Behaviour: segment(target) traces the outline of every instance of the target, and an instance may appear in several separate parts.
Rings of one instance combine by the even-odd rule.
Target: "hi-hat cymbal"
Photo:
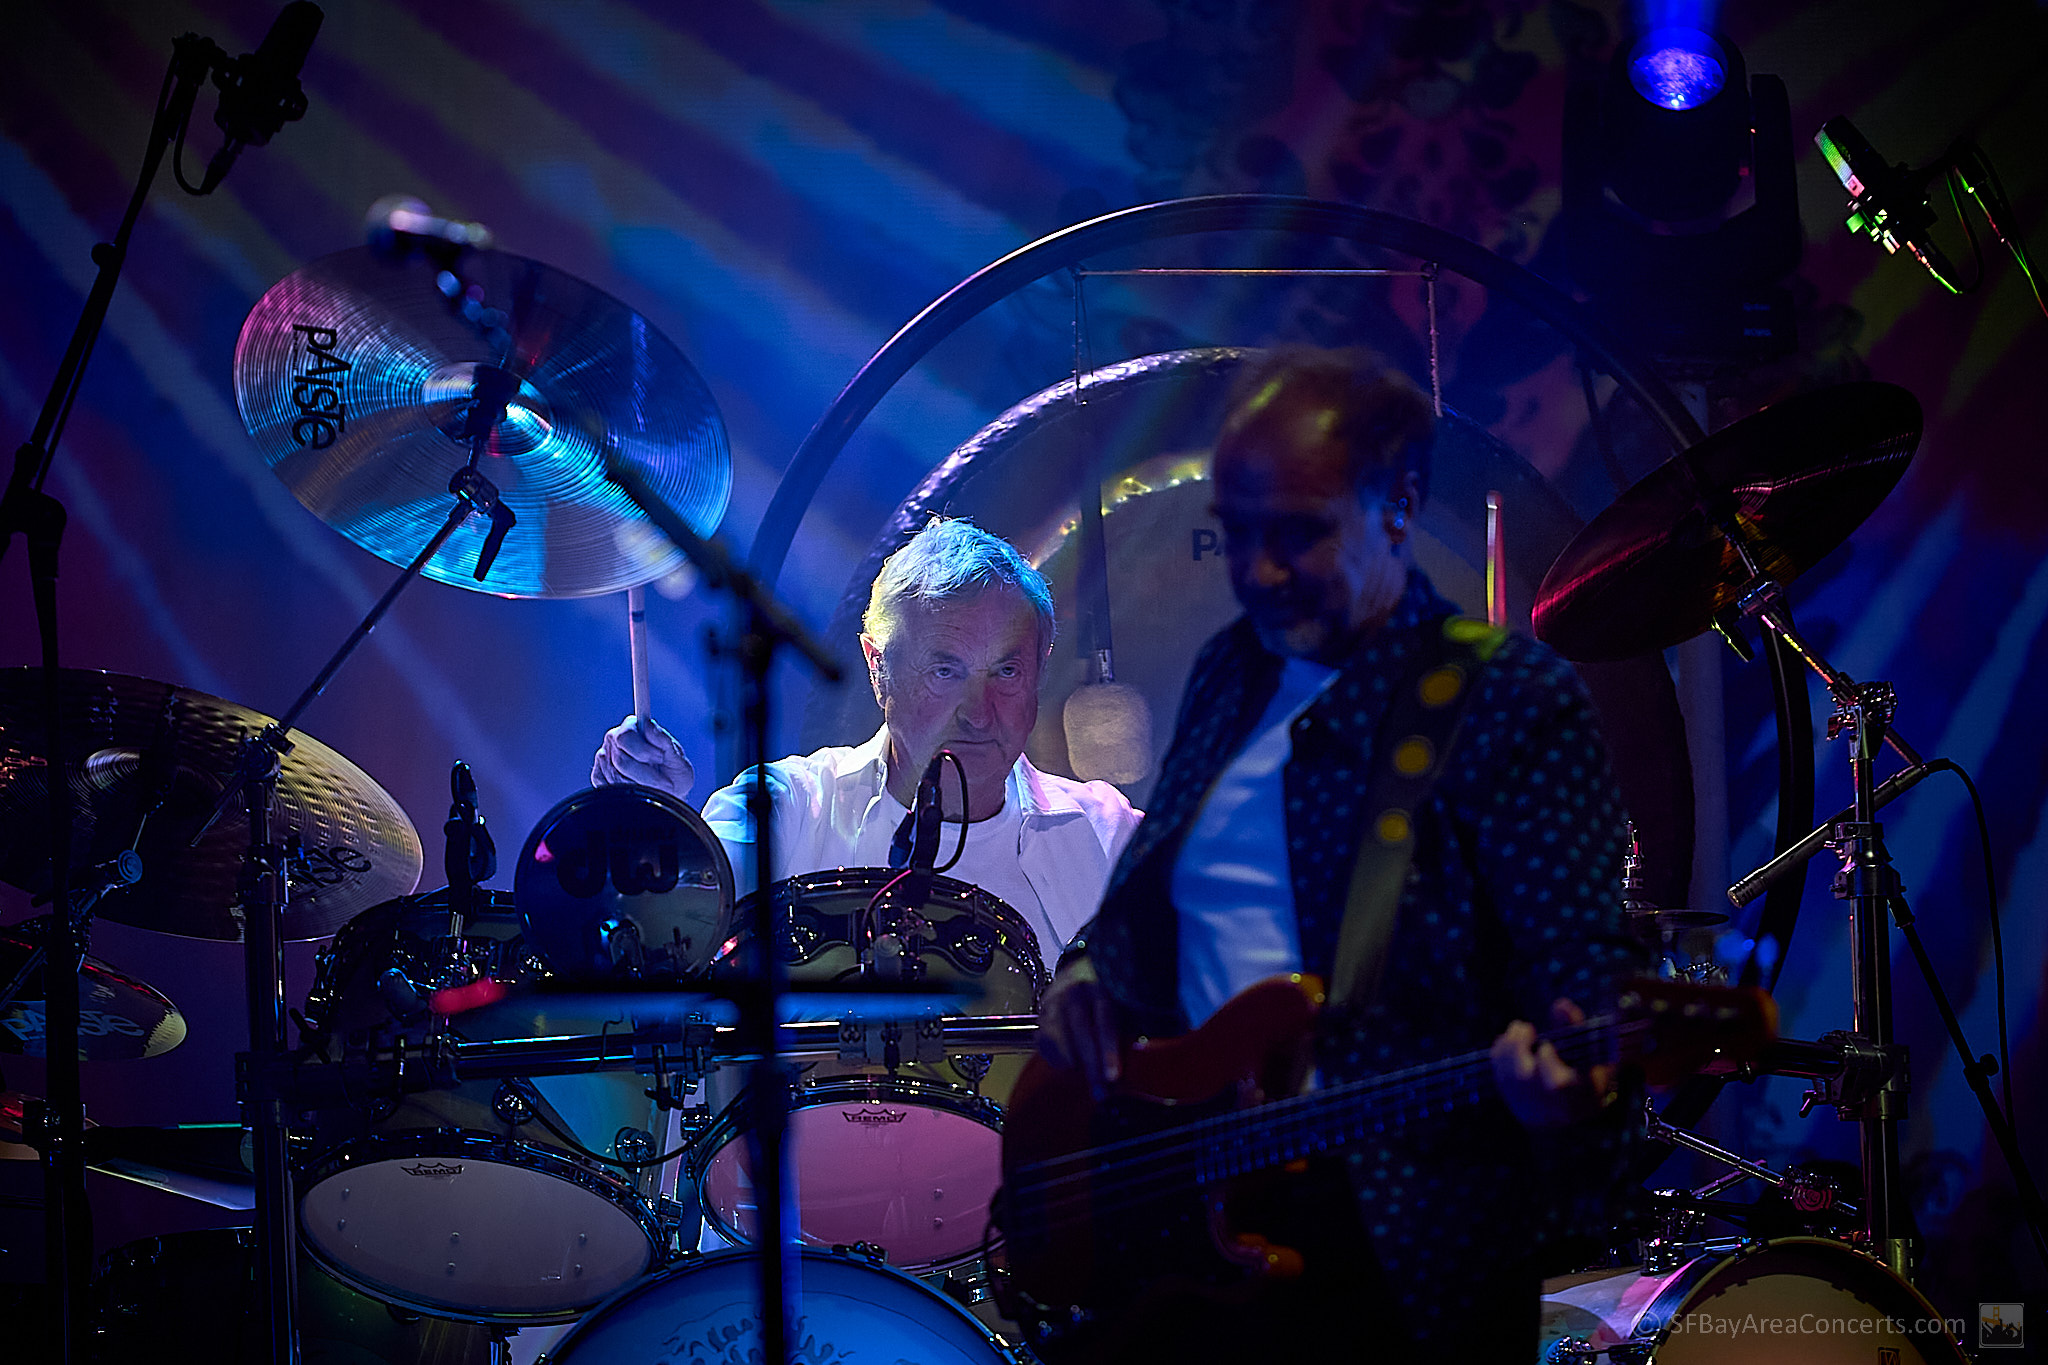
[[[107,893],[93,913],[120,923],[197,938],[234,941],[243,937],[236,887],[248,840],[246,814],[239,799],[192,845],[224,786],[236,773],[240,739],[272,724],[264,714],[206,694],[132,676],[67,669],[61,674],[62,738],[75,809],[72,867],[82,869],[103,865],[131,846],[143,861],[142,881]],[[288,850],[289,901],[281,923],[284,939],[323,938],[361,910],[413,890],[422,869],[422,844],[404,812],[368,775],[324,744],[295,732],[292,751],[283,758],[273,803],[273,837]],[[39,669],[0,669],[0,880],[36,893],[47,893],[49,846],[42,679]]]
[[[658,493],[704,535],[716,530],[731,490],[731,459],[722,421],[707,386],[683,354],[642,317],[584,281],[535,262],[498,252],[475,252],[462,260],[463,279],[492,313],[481,327],[458,313],[437,289],[437,269],[422,260],[393,264],[357,247],[319,259],[279,281],[257,302],[242,327],[234,362],[235,390],[244,422],[266,461],[308,509],[365,549],[397,565],[408,564],[431,539],[455,504],[448,483],[473,454],[464,434],[478,382],[502,372],[516,386],[477,466],[518,519],[483,582],[473,576],[490,523],[473,515],[429,562],[424,574],[444,583],[516,597],[574,597],[627,589],[682,569],[682,555],[652,534],[638,510],[604,475],[608,451],[636,466]]]
[[[1636,482],[1576,536],[1547,572],[1531,614],[1534,633],[1568,659],[1581,662],[1627,658],[1683,642],[1709,629],[1752,580],[1729,538],[1739,535],[1760,570],[1783,584],[1813,565],[1863,523],[1902,477],[1923,431],[1920,404],[1907,390],[1881,382],[1854,382],[1791,397],[1726,427]]]
[[[80,1004],[79,1058],[86,1061],[126,1060],[159,1055],[177,1046],[186,1037],[186,1023],[168,998],[145,983],[121,973],[97,958],[87,956],[76,980]],[[46,1056],[46,961],[38,961],[23,974],[47,932],[47,916],[0,931],[0,986],[22,977],[11,1001],[0,1006],[0,1052],[31,1056]]]

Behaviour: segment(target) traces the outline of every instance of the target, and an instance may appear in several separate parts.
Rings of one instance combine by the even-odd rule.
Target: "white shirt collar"
[[[1016,807],[1027,820],[1040,815],[1062,815],[1083,813],[1080,805],[1065,791],[1051,788],[1043,781],[1043,775],[1021,754],[1009,774],[1006,785],[1006,801],[1016,801]],[[850,751],[850,771],[865,770],[872,785],[866,805],[870,813],[874,803],[887,793],[888,730],[885,724],[866,742]]]

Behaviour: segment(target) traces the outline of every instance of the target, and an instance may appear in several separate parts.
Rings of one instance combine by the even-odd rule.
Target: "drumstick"
[[[645,586],[635,586],[628,589],[629,637],[634,715],[643,720],[650,718],[650,684],[645,612]]]
[[[1502,520],[1502,497],[1498,491],[1488,491],[1485,501],[1486,581],[1487,617],[1489,624],[1498,627],[1507,624],[1506,581],[1506,561]]]

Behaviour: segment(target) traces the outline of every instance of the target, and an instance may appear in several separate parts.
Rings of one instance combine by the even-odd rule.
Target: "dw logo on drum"
[[[557,879],[564,893],[579,900],[601,894],[608,880],[619,895],[662,894],[675,890],[681,875],[681,854],[675,839],[662,829],[628,830],[587,829],[581,848],[572,845],[550,850],[544,845],[538,860],[552,861]]]

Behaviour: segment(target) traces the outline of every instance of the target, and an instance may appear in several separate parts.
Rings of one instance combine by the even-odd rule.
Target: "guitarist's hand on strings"
[[[1120,1078],[1119,1032],[1112,1002],[1085,960],[1062,967],[1041,1002],[1037,1040],[1039,1051],[1052,1065],[1081,1071],[1099,1096]]]
[[[1534,1024],[1519,1020],[1510,1023],[1492,1045],[1491,1053],[1498,1089],[1510,1109],[1527,1128],[1556,1128],[1592,1117],[1602,1108],[1613,1088],[1614,1068],[1606,1064],[1580,1071],[1563,1060],[1552,1043],[1540,1038]],[[1583,1023],[1585,1013],[1571,1001],[1560,999],[1551,1006],[1551,1024],[1557,1028]]]

